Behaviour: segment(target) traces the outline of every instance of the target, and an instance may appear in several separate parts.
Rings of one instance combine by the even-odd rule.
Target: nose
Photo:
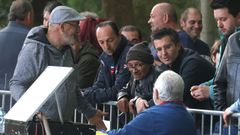
[[[105,50],[109,50],[109,46],[107,42],[105,42],[103,46],[104,46]]]
[[[223,25],[221,21],[217,21],[217,25],[220,29],[221,27],[222,29]]]
[[[168,52],[164,49],[162,49],[162,54],[164,57],[167,53]]]
[[[151,22],[151,18],[149,18],[148,23],[149,25]]]

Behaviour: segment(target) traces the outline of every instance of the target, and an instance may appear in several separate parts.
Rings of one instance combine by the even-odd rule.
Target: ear
[[[180,25],[182,28],[185,27],[186,24],[184,20],[182,18],[180,21]]]
[[[24,24],[30,27],[31,27],[31,26],[33,23],[33,13],[32,12],[28,12],[24,19]]]
[[[163,18],[163,22],[166,24],[169,20],[169,15],[166,13],[164,13]]]
[[[58,24],[60,25],[60,29],[62,33],[65,32],[65,24],[64,23],[60,23],[62,24]]]
[[[240,12],[239,12],[236,17],[236,22],[238,27],[240,24]]]
[[[156,105],[160,103],[159,93],[158,93],[157,89],[153,89],[153,97],[152,97],[154,102]]]

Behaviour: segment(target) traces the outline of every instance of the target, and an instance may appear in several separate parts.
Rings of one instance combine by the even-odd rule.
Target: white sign
[[[71,67],[66,67],[48,66],[44,71],[37,79],[22,96],[16,103],[8,112],[4,117],[6,119],[19,121],[26,122],[32,119],[32,118],[38,111],[42,106],[54,93],[69,76],[73,71],[74,69]]]

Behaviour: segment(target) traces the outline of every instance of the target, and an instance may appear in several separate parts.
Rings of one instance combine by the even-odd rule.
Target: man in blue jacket
[[[85,89],[84,95],[92,104],[106,102],[106,101],[115,100],[117,99],[117,95],[120,89],[125,86],[130,79],[130,73],[127,68],[126,61],[126,55],[129,49],[132,45],[125,37],[120,34],[117,26],[114,22],[110,21],[106,21],[97,25],[96,34],[98,42],[101,47],[103,51],[103,52],[100,57],[101,64],[96,82],[94,83],[92,87]]]
[[[193,118],[187,111],[183,103],[184,86],[184,82],[181,76],[174,72],[169,70],[162,73],[157,79],[154,86],[153,98],[155,105],[139,114],[139,115],[121,129],[117,130],[107,131],[108,135],[179,135],[177,134],[186,135],[196,135],[196,131]]]
[[[1,30],[0,31],[0,64],[1,62],[0,71],[0,89],[3,90],[8,90],[9,88],[9,81],[12,76],[17,62],[17,58],[28,32],[32,26],[33,24],[33,8],[31,3],[27,0],[20,0],[16,1],[13,1],[10,8],[8,18],[9,18],[9,22],[7,26]],[[9,107],[10,107],[8,99],[5,101],[6,105],[4,107],[4,111],[8,111]]]

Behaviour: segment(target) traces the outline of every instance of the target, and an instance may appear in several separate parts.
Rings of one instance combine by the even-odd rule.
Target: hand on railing
[[[117,101],[117,106],[120,111],[125,113],[128,112],[128,106],[129,100],[125,97],[121,98],[121,99]]]
[[[139,113],[145,110],[145,109],[149,107],[149,105],[147,101],[147,100],[140,98],[139,97],[136,101],[135,105],[137,113]]]
[[[229,125],[229,119],[230,119],[232,114],[234,113],[229,110],[231,109],[226,109],[223,114],[223,119],[226,125]]]
[[[90,118],[88,119],[91,124],[96,125],[97,129],[103,130],[107,130],[107,128],[102,119],[103,117],[108,115],[108,113],[100,111],[101,110],[97,110],[96,114]]]

